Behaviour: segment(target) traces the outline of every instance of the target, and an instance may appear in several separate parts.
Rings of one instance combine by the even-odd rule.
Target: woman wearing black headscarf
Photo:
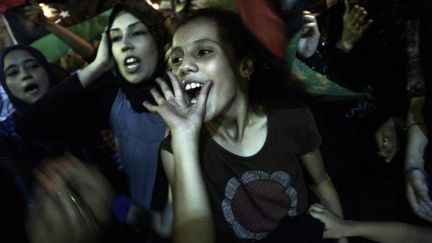
[[[118,144],[120,160],[124,166],[129,177],[129,188],[133,202],[122,200],[117,211],[120,217],[132,224],[139,224],[137,219],[132,216],[142,215],[148,215],[149,209],[164,209],[167,193],[167,182],[158,167],[158,151],[159,145],[166,133],[166,125],[158,115],[150,113],[142,106],[143,101],[151,100],[150,90],[155,86],[155,78],[164,75],[165,70],[164,59],[164,48],[168,40],[168,34],[165,28],[162,15],[143,1],[125,1],[114,6],[107,28],[107,33],[104,34],[95,60],[77,74],[59,85],[39,102],[26,112],[18,124],[18,128],[22,134],[30,138],[39,138],[52,139],[102,128],[111,128]],[[100,76],[113,67],[117,73],[114,83],[111,75]],[[137,208],[146,209],[144,213]]]
[[[21,45],[15,45],[4,49],[0,56],[0,81],[16,111],[3,123],[0,138],[0,171],[2,184],[0,188],[3,222],[7,222],[13,230],[6,234],[1,233],[0,242],[27,242],[24,227],[26,222],[29,227],[27,228],[28,238],[31,242],[90,242],[94,239],[99,239],[101,230],[109,224],[111,216],[111,190],[109,185],[97,170],[84,165],[73,156],[51,157],[60,155],[65,151],[63,146],[52,146],[50,142],[40,141],[28,141],[20,136],[14,129],[16,119],[50,91],[56,83],[57,77],[55,69],[48,63],[43,55],[35,49]],[[72,233],[73,237],[64,233],[66,229]],[[76,220],[82,220],[83,225],[77,224]],[[46,161],[50,157],[51,162]]]

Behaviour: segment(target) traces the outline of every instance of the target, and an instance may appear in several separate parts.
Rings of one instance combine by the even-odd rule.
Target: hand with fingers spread
[[[197,97],[192,100],[188,100],[185,96],[182,85],[179,80],[172,72],[167,72],[174,90],[171,90],[165,81],[161,79],[156,79],[161,89],[163,94],[160,94],[155,88],[151,92],[157,104],[158,105],[153,105],[146,101],[143,104],[149,111],[158,113],[164,120],[170,129],[171,133],[174,135],[179,132],[193,135],[197,135],[201,128],[204,119],[206,108],[206,101],[212,82],[210,81],[205,82],[202,86]]]
[[[375,134],[375,138],[378,146],[378,155],[385,158],[385,162],[388,163],[393,159],[396,154],[398,150],[398,139],[395,122],[391,117],[386,123],[382,124]]]
[[[303,27],[303,34],[299,41],[298,45],[297,52],[300,56],[304,58],[308,58],[312,56],[315,52],[318,46],[320,38],[320,32],[318,28],[318,24],[316,19],[314,15],[313,15],[308,11],[303,11],[303,15],[305,20],[305,23]]]
[[[338,44],[338,47],[347,52],[351,51],[354,45],[364,34],[368,30],[374,21],[370,19],[369,20],[367,11],[362,7],[358,5],[350,3],[348,0],[345,0],[345,11],[343,17],[343,29],[341,38]]]
[[[66,156],[46,161],[35,173],[37,183],[34,189],[34,202],[27,219],[27,229],[28,235],[31,241],[36,243],[77,242],[97,242],[101,236],[101,232],[110,222],[112,194],[108,184],[98,171],[93,168],[84,165],[75,158],[71,156]]]
[[[108,33],[104,30],[97,52],[96,56],[93,62],[91,63],[83,69],[78,74],[79,79],[83,87],[87,87],[97,79],[100,75],[109,70],[114,66],[114,62],[111,56],[110,50],[108,42]]]
[[[429,196],[428,180],[427,176],[423,170],[419,169],[415,169],[410,171],[406,175],[406,184],[407,182],[406,192],[407,198],[410,205],[415,214],[421,218],[430,222],[432,222],[432,201],[430,195]]]

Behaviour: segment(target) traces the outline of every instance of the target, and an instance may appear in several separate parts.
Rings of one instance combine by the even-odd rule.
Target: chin
[[[135,75],[125,74],[127,75],[123,75],[123,77],[128,83],[132,84],[136,84],[140,83],[143,79],[140,77]]]
[[[123,77],[128,83],[133,84],[138,84],[146,81],[149,77],[143,75],[131,74],[124,74]]]

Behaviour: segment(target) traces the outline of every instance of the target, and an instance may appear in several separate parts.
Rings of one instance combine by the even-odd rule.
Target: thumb
[[[200,91],[197,102],[200,106],[204,106],[206,104],[208,96],[208,94],[211,88],[213,81],[209,80],[210,81],[206,81]]]
[[[344,0],[345,7],[345,11],[344,14],[348,14],[349,12],[349,10],[350,12],[352,8],[352,4],[348,1],[350,0]]]

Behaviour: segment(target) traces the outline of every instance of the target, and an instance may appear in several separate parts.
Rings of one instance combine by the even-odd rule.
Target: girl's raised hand
[[[143,104],[149,111],[158,113],[164,120],[170,129],[172,135],[188,134],[197,135],[199,132],[204,119],[207,99],[212,82],[208,81],[204,83],[197,97],[197,102],[192,104],[187,101],[182,87],[179,80],[172,72],[167,72],[173,88],[172,91],[165,81],[160,78],[156,80],[160,87],[162,92],[162,94],[154,88],[151,92],[157,104],[158,105],[153,105],[145,100]]]

